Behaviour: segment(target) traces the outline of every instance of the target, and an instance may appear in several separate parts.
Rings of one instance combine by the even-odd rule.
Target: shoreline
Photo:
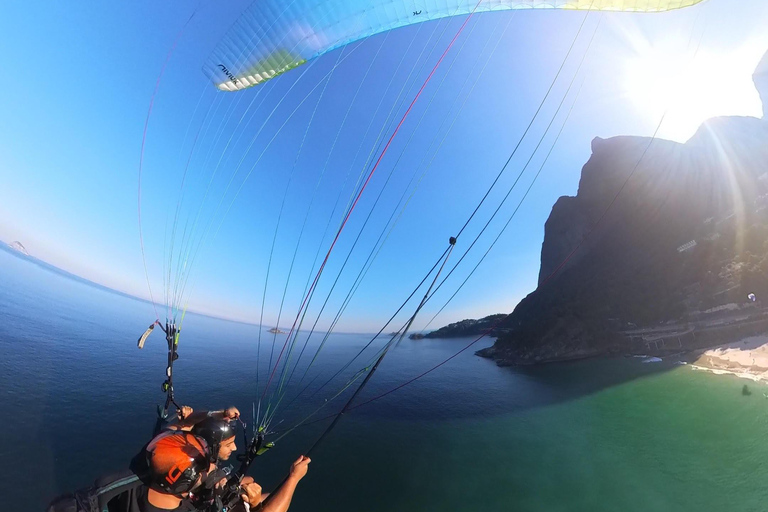
[[[738,339],[732,342],[721,344],[707,349],[690,352],[686,358],[693,370],[705,371],[719,375],[731,375],[756,382],[768,382],[768,333]]]
[[[718,343],[706,348],[686,349],[678,350],[674,352],[664,351],[649,351],[625,353],[623,357],[635,357],[658,358],[666,361],[674,359],[689,366],[695,371],[703,371],[718,375],[730,375],[755,382],[763,382],[768,383],[768,331],[762,333],[740,337],[733,341]],[[499,354],[493,345],[476,351],[475,355],[493,360],[498,366],[526,366],[574,361],[609,355],[609,353],[597,354],[570,354],[570,357],[563,357],[556,360],[533,362],[526,364],[514,363],[503,357],[499,358]],[[614,351],[613,356],[621,355]]]

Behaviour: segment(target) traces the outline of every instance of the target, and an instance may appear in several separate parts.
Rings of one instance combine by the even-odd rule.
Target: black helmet
[[[222,441],[236,436],[236,425],[224,419],[209,417],[194,425],[192,429],[192,433],[206,441],[210,449],[211,457],[211,461],[215,463],[218,458],[219,449],[221,445]]]
[[[150,487],[165,494],[180,495],[189,491],[194,487],[202,473],[208,470],[210,453],[208,446],[205,440],[188,432],[180,431],[166,431],[157,436],[147,445],[146,454],[150,475]]]

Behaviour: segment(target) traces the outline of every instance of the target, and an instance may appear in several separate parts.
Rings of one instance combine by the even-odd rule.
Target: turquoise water
[[[768,399],[766,386],[749,383],[753,395],[741,396],[742,380],[690,370],[672,363],[642,364],[636,359],[599,360],[523,369],[500,368],[468,351],[422,380],[345,416],[314,456],[308,477],[300,484],[292,511],[394,511],[449,510],[466,511],[765,510],[766,502]],[[161,337],[153,335],[144,351],[137,351],[134,341],[153,318],[149,305],[58,274],[5,251],[0,251],[0,407],[4,414],[0,454],[6,463],[0,475],[3,510],[40,510],[54,494],[86,485],[98,475],[119,469],[148,438],[154,419],[154,406],[164,398],[160,390],[165,355]],[[175,374],[178,400],[201,409],[233,404],[248,411],[255,397],[256,327],[193,315],[187,320]],[[392,351],[361,397],[363,401],[403,382],[456,352],[467,340],[406,341]],[[310,445],[327,422],[294,431],[256,463],[253,475],[267,487],[282,479],[289,462]],[[329,375],[369,340],[365,335],[335,334],[317,362],[319,375]],[[293,423],[321,402],[322,394],[302,398],[280,413],[285,420],[276,430]],[[334,403],[321,413],[334,412]]]
[[[365,452],[368,445],[382,451],[371,455],[366,473],[365,492],[355,493],[358,498],[367,495],[384,504],[368,510],[528,510],[533,511],[766,510],[766,455],[765,432],[768,402],[758,391],[750,397],[740,396],[741,382],[680,368],[665,373],[649,376],[562,403],[478,419],[448,420],[437,425],[426,422],[389,422],[386,427],[397,441],[377,439],[362,421],[346,425],[345,435],[362,432],[352,446],[338,437],[333,444],[353,468],[357,459],[349,447]],[[573,365],[557,376],[555,368],[543,379],[557,379],[566,386],[572,378],[590,379],[590,373],[602,370],[604,362]],[[354,499],[344,500],[342,510],[355,510]],[[330,486],[339,485],[325,475],[319,475]],[[755,390],[765,391],[762,386],[751,386]]]

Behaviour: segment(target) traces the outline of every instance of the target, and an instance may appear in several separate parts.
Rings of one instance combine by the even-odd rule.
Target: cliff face
[[[763,120],[768,120],[768,53],[766,53],[759,63],[753,76],[753,80],[762,100],[763,108]]]
[[[744,269],[757,269],[763,260],[768,268],[768,115],[764,118],[727,117],[708,120],[686,144],[636,137],[595,138],[592,144],[592,155],[583,168],[577,195],[558,199],[546,223],[538,288],[521,302],[503,326],[510,331],[485,353],[502,362],[525,363],[574,358],[621,350],[624,340],[617,332],[628,324],[653,325],[667,321],[678,321],[686,315],[753,288],[768,287],[757,274],[747,281]],[[768,102],[768,53],[753,76],[765,106]]]

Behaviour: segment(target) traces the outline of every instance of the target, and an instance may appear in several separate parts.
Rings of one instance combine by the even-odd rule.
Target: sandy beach
[[[768,334],[752,336],[703,351],[692,353],[688,359],[693,369],[709,371],[718,374],[730,374],[755,381],[768,381]]]

